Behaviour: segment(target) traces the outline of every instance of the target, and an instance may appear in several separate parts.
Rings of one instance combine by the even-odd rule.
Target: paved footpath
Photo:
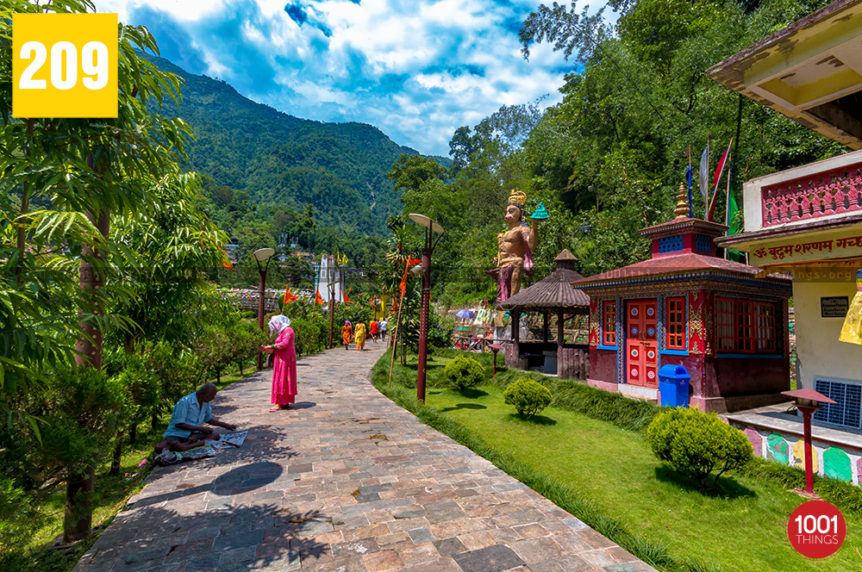
[[[221,452],[216,457],[154,469],[141,493],[133,498],[76,566],[75,571],[108,570],[310,570],[375,571],[387,570],[468,571],[528,570],[569,572],[581,570],[638,571],[653,569],[474,453],[427,426],[380,394],[370,383],[370,368],[383,351],[382,344],[369,343],[365,353],[339,348],[298,361],[299,395],[296,410],[269,413],[271,371],[261,372],[229,386],[214,401],[215,415],[250,430],[243,448]]]

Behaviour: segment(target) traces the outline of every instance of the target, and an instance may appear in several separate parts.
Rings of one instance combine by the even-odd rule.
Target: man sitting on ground
[[[206,440],[219,440],[219,433],[212,428],[204,426],[204,423],[224,428],[231,431],[235,430],[237,426],[218,420],[212,416],[211,402],[217,394],[218,388],[212,383],[205,383],[194,393],[182,397],[174,406],[170,422],[163,439],[156,447],[156,453],[160,453],[164,449],[183,451],[204,445]]]

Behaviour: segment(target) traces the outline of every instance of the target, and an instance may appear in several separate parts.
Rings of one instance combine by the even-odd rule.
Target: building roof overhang
[[[803,125],[853,149],[862,149],[862,0],[838,0],[711,67],[706,73],[710,78],[778,112]]]
[[[747,251],[754,247],[767,243],[800,236],[811,237],[812,240],[821,235],[826,235],[833,232],[847,230],[858,227],[862,233],[862,213],[856,213],[839,218],[825,219],[816,219],[812,221],[789,226],[770,228],[723,237],[716,238],[714,241],[718,247]]]
[[[721,258],[689,253],[658,258],[650,259],[573,282],[573,286],[588,291],[593,289],[610,288],[625,284],[648,281],[653,282],[669,282],[695,280],[728,280],[756,281],[760,286],[781,289],[790,288],[790,279],[784,276],[777,275],[761,278],[763,271],[759,268]]]

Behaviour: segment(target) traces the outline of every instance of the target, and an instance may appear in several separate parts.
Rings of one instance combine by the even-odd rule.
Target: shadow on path
[[[89,553],[80,562],[81,569],[101,569],[104,562],[114,562],[114,569],[162,569],[185,563],[186,569],[246,570],[273,567],[280,569],[291,569],[291,563],[299,564],[300,558],[317,557],[325,552],[327,547],[304,533],[311,529],[332,527],[331,520],[318,511],[296,512],[285,510],[274,504],[245,505],[217,510],[196,511],[184,515],[181,506],[178,510],[152,507],[118,515],[116,521],[122,521],[123,527],[113,527],[104,533],[101,544],[106,548]]]
[[[180,483],[175,491],[144,498],[127,506],[127,508],[139,508],[167,501],[173,501],[183,497],[205,492],[211,492],[216,495],[227,496],[245,493],[263,487],[277,479],[283,472],[283,466],[269,461],[262,461],[236,468],[221,475],[211,482],[196,486],[186,483]]]

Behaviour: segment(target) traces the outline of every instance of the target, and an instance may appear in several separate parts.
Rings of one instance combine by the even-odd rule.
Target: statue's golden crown
[[[508,204],[514,204],[519,206],[522,208],[525,206],[527,198],[525,192],[519,191],[514,190],[510,192],[508,199]]]

